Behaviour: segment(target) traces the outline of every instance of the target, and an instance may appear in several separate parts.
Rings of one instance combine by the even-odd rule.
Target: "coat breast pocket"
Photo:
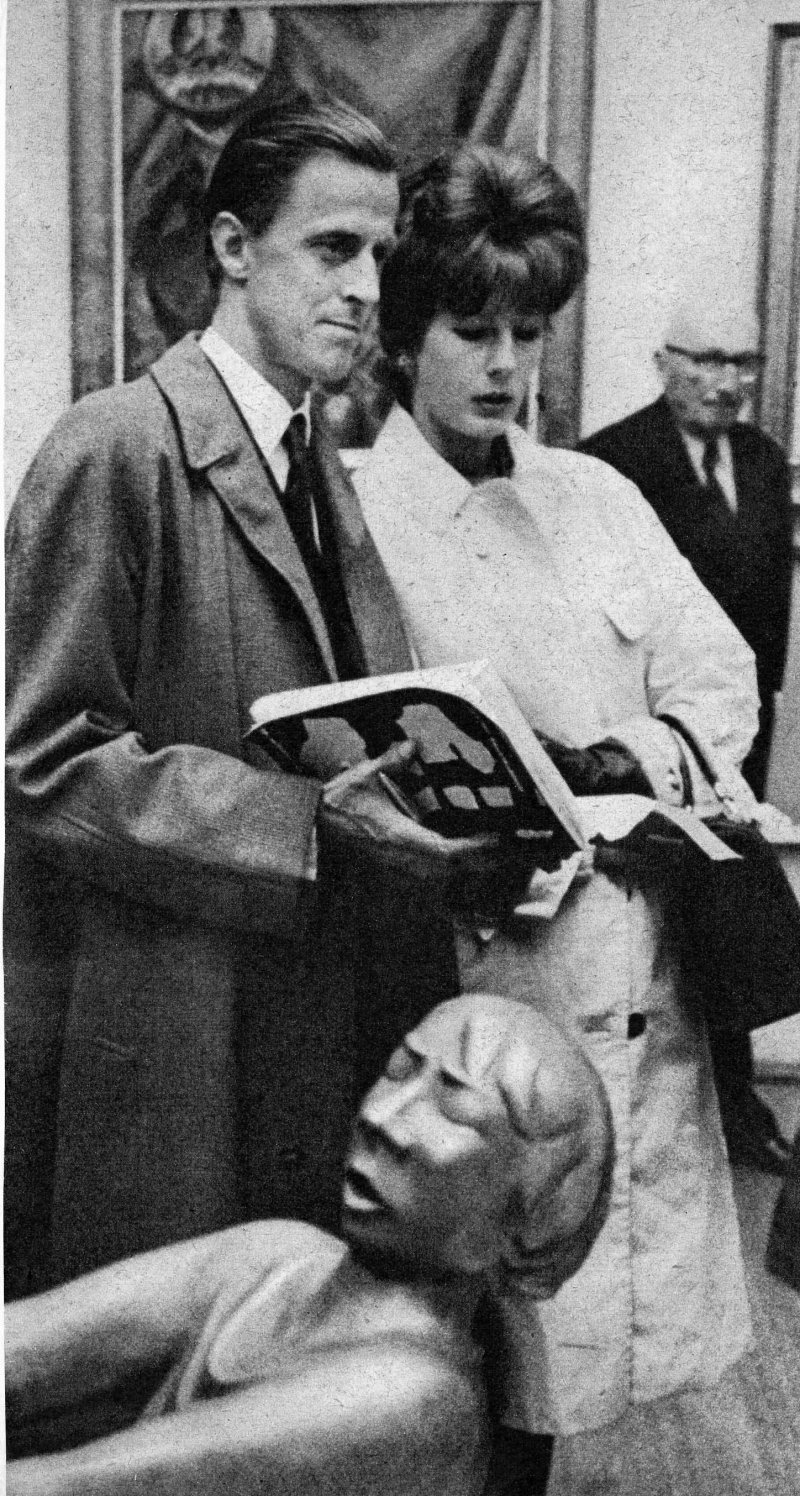
[[[630,643],[640,642],[650,629],[654,611],[654,602],[651,590],[644,581],[630,585],[611,588],[604,595],[602,603],[603,609],[618,636],[623,640]]]

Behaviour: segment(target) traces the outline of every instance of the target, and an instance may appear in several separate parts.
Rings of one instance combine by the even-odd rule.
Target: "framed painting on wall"
[[[762,227],[761,310],[764,367],[760,390],[759,419],[764,428],[786,451],[792,473],[795,510],[795,546],[800,552],[800,24],[785,24],[772,27],[765,158],[765,184]]]
[[[244,114],[298,89],[336,93],[375,118],[398,149],[401,162],[411,164],[454,137],[527,146],[550,158],[586,201],[592,0],[354,0],[342,5],[325,0],[244,0],[230,7],[199,0],[178,4],[151,0],[72,0],[71,111],[73,229],[74,395],[138,375],[187,330],[205,325],[214,306],[206,268],[201,206],[204,187],[220,149]],[[579,297],[554,323],[541,373],[539,433],[547,440],[568,444],[577,435],[580,375],[581,302]],[[374,432],[382,396],[374,342],[366,344],[350,387],[331,404],[343,445],[363,445]]]

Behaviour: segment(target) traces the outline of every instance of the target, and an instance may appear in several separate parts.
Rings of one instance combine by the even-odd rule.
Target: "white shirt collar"
[[[419,495],[425,526],[442,534],[475,490],[469,480],[465,478],[432,447],[410,414],[397,403],[392,409],[377,438],[370,461],[378,473],[383,464],[388,464],[390,471],[401,471],[407,467],[414,475],[413,493]],[[508,434],[515,460],[520,456],[520,447],[526,443],[525,435],[519,428],[511,428]]]
[[[201,334],[199,345],[219,374],[250,431],[259,450],[271,469],[281,489],[285,487],[288,471],[288,455],[282,441],[293,414],[300,413],[305,417],[307,438],[310,432],[310,391],[296,413],[282,394],[249,363],[211,326]]]

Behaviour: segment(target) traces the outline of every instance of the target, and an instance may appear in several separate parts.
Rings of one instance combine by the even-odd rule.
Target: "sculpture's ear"
[[[532,1168],[521,1179],[510,1205],[502,1265],[506,1277],[512,1277],[518,1291],[540,1298],[550,1297],[582,1265],[605,1219],[609,1205],[614,1156],[613,1133],[607,1101],[598,1088],[597,1105],[586,1114],[584,1126],[532,1146]]]

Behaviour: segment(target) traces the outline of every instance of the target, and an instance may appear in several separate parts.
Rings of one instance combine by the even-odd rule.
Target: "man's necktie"
[[[706,493],[713,506],[719,508],[730,518],[733,512],[732,507],[716,475],[716,469],[719,458],[719,449],[717,436],[713,435],[705,440],[702,462]]]
[[[306,423],[303,414],[294,414],[282,439],[289,456],[289,468],[286,486],[281,497],[282,506],[308,573],[326,623],[340,679],[357,678],[367,673],[362,648],[354,627],[338,554],[338,547],[327,495],[323,485],[315,485],[313,456],[306,441]]]
[[[284,511],[306,565],[314,572],[319,559],[319,550],[315,536],[312,483],[308,454],[305,417],[301,414],[294,414],[282,440],[289,457],[288,477],[282,498]]]

